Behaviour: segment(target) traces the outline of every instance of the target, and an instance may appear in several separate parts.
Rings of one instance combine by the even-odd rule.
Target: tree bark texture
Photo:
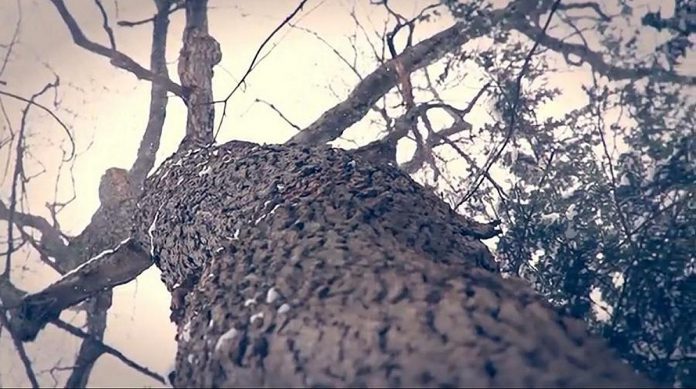
[[[213,67],[220,62],[222,55],[219,43],[208,34],[207,11],[207,0],[197,0],[185,2],[186,14],[186,26],[182,38],[183,46],[180,52],[178,64],[178,72],[184,92],[188,112],[186,134],[182,143],[188,145],[213,143],[214,110],[212,88]]]
[[[172,316],[177,324],[178,350],[174,385],[184,387],[276,386],[483,387],[497,386],[612,387],[651,386],[613,355],[600,339],[589,334],[582,322],[557,312],[520,279],[502,279],[489,251],[479,238],[489,236],[492,226],[469,221],[395,167],[372,163],[354,153],[325,146],[262,146],[236,141],[217,147],[183,150],[170,157],[148,180],[135,217],[134,239],[152,254],[173,297]]]

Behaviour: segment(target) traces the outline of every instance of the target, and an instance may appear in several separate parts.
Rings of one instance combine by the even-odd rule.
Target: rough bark
[[[219,44],[208,32],[207,13],[207,0],[199,0],[195,1],[186,1],[186,25],[183,35],[183,46],[180,52],[178,67],[178,71],[184,91],[188,112],[185,138],[182,142],[182,147],[188,147],[198,144],[202,145],[213,143],[214,109],[212,87],[213,67],[220,62],[222,56]]]
[[[520,280],[501,278],[486,246],[477,238],[491,235],[492,225],[478,224],[459,215],[401,171],[386,164],[375,165],[356,154],[327,147],[259,146],[244,142],[232,142],[219,147],[182,151],[169,158],[146,183],[134,232],[134,240],[153,252],[166,286],[179,298],[174,304],[179,344],[174,385],[187,387],[272,386],[561,386],[650,386],[613,355],[599,338],[589,335],[583,323],[555,311]]]

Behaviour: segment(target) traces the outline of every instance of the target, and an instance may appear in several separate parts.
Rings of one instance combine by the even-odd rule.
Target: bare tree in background
[[[33,387],[39,385],[24,347],[48,322],[84,339],[66,386],[85,387],[92,367],[101,354],[110,353],[153,379],[164,379],[102,342],[113,287],[128,282],[155,263],[172,297],[171,318],[177,325],[178,350],[174,386],[597,386],[649,386],[581,323],[590,310],[583,299],[589,287],[583,280],[587,263],[575,260],[570,282],[543,284],[544,271],[537,271],[542,292],[556,304],[548,290],[562,290],[579,298],[556,309],[520,278],[528,247],[505,251],[498,262],[481,241],[500,234],[497,221],[483,224],[457,213],[492,214],[526,234],[513,214],[536,214],[533,206],[525,208],[520,184],[506,189],[490,175],[495,165],[510,169],[538,188],[548,187],[555,160],[575,152],[579,139],[591,146],[594,138],[563,134],[564,127],[590,117],[600,119],[609,100],[609,82],[694,86],[696,79],[677,71],[677,63],[655,57],[642,61],[613,60],[587,43],[581,23],[604,27],[622,14],[608,15],[600,3],[516,0],[499,9],[485,2],[440,1],[406,17],[385,0],[371,3],[386,9],[391,18],[373,51],[377,66],[365,75],[343,54],[332,48],[359,79],[349,95],[304,128],[292,123],[273,103],[263,102],[300,131],[283,145],[259,145],[236,141],[216,146],[215,110],[223,115],[236,88],[218,102],[212,94],[213,71],[224,51],[208,31],[206,0],[155,0],[156,14],[149,20],[117,23],[122,27],[151,23],[153,29],[149,69],[118,50],[112,27],[100,1],[108,47],[87,38],[62,0],[50,0],[77,45],[109,60],[112,65],[151,83],[150,113],[135,163],[128,171],[113,168],[104,173],[99,189],[100,207],[80,236],[65,237],[58,224],[18,209],[28,177],[24,169],[24,121],[2,145],[15,147],[10,200],[0,204],[0,216],[9,223],[5,270],[0,281],[2,329],[9,331]],[[548,60],[555,55],[571,66],[589,66],[595,78],[590,105],[559,120],[538,121],[535,110],[558,93],[529,85],[553,69]],[[28,295],[14,287],[11,276],[13,252],[28,243],[64,278],[39,293]],[[151,174],[161,137],[166,105],[171,95],[184,100],[188,111],[186,134],[177,151]],[[623,180],[616,175],[601,124],[596,126],[608,162],[606,191],[613,194],[608,206],[616,212],[619,230],[632,247],[639,244],[620,193]],[[339,150],[326,146],[372,112],[381,118],[383,137],[356,150]],[[693,27],[685,11],[669,19],[654,14],[643,21],[646,25],[677,30],[666,59],[684,57]],[[487,74],[474,98],[463,106],[446,101],[439,93],[462,83],[456,70],[469,63]],[[165,54],[169,14],[183,9],[186,22],[178,64],[178,84],[167,74]],[[446,11],[458,18],[455,25],[416,43],[413,29]],[[499,122],[475,130],[466,115],[488,96]],[[88,317],[85,331],[59,320],[60,312],[80,302]],[[35,101],[58,82],[54,82],[27,99],[0,88],[0,98],[25,102],[24,116],[31,109],[48,109]],[[470,176],[463,180],[447,172],[447,157],[465,161]],[[408,177],[422,171],[430,172],[429,187],[441,190],[449,204]],[[396,163],[397,142],[413,141],[416,151],[405,163]],[[435,129],[429,115],[438,111],[451,116],[451,127]],[[560,23],[575,28],[568,38],[550,32]],[[492,47],[475,51],[469,43],[492,37]],[[302,10],[304,0],[278,28],[297,28],[291,18]],[[372,34],[356,20],[357,34]],[[664,382],[689,379],[675,373]],[[483,161],[470,151],[478,144]],[[501,277],[500,264],[513,275]],[[682,165],[688,177],[694,166]],[[525,234],[514,244],[532,239]]]

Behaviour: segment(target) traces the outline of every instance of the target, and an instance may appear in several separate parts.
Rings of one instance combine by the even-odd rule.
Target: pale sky
[[[53,70],[60,76],[61,84],[58,96],[61,107],[57,112],[73,129],[80,156],[74,166],[77,199],[59,216],[63,229],[69,235],[80,233],[98,206],[97,186],[102,173],[111,166],[129,168],[135,158],[138,145],[146,124],[150,84],[112,67],[106,59],[74,45],[58,13],[50,3],[42,0],[21,0],[22,20],[18,43],[5,72],[0,79],[8,83],[3,89],[28,97],[53,79]],[[256,97],[271,102],[300,127],[306,126],[347,95],[357,81],[356,77],[323,43],[305,32],[285,28],[273,41],[277,46],[249,77],[247,90],[236,93],[230,103],[218,142],[234,139],[271,143],[282,143],[296,132],[264,104],[253,104]],[[169,295],[160,280],[158,270],[153,267],[133,282],[114,289],[114,304],[109,313],[105,342],[121,350],[129,357],[165,375],[172,363],[176,349],[173,326],[169,321]],[[214,90],[217,98],[225,96],[243,74],[260,43],[297,4],[297,0],[210,0],[209,20],[211,34],[220,42],[223,53],[222,61],[215,69]],[[33,213],[48,216],[43,204],[52,200],[56,171],[61,155],[58,145],[65,140],[62,130],[43,115],[35,114],[30,122],[30,144],[34,160],[27,163],[35,169],[41,161],[48,171],[28,185],[28,206]],[[355,30],[349,12],[354,5],[352,0],[310,0],[295,22],[318,33],[348,57],[353,56],[348,38]],[[151,33],[151,24],[130,28],[116,27],[115,20],[136,20],[152,16],[155,7],[150,0],[118,0],[118,19],[113,0],[103,0],[116,33],[117,48],[147,68]],[[55,366],[69,366],[79,344],[75,338],[49,327],[35,342],[26,345],[43,386],[54,386],[48,369]],[[156,382],[136,372],[109,356],[102,356],[96,365],[89,386],[160,386]],[[12,272],[17,286],[29,291],[37,291],[56,279],[57,275],[43,266],[26,250],[14,255],[17,266],[27,265],[28,270]],[[179,99],[171,96],[157,164],[174,151],[183,135],[186,111]],[[94,0],[68,0],[67,5],[90,40],[108,44]],[[4,331],[0,341],[0,386],[27,386],[24,372]],[[167,55],[171,78],[177,80],[176,65],[184,17],[182,10],[171,17]],[[17,20],[17,2],[2,0],[0,4],[0,44],[10,42]],[[366,28],[381,30],[385,15],[381,8],[370,6],[368,0],[357,0],[355,4],[356,13]],[[455,105],[465,106],[482,84],[470,76],[456,90],[445,93]],[[453,21],[444,11],[443,16],[430,23],[418,24],[415,42],[452,25]],[[366,119],[346,131],[345,137],[363,145],[377,135]],[[585,96],[575,91],[565,94],[563,100],[547,107],[550,113],[582,104]],[[363,52],[356,65],[366,75],[376,67],[363,38],[357,44]],[[394,3],[404,14],[411,15],[431,1],[402,0]],[[20,103],[2,98],[16,129],[19,124]],[[566,85],[569,75],[576,81],[586,80],[589,74],[580,69],[560,76],[555,82]],[[485,106],[480,106],[469,117],[476,128],[486,121]],[[69,178],[61,180],[59,199],[66,199],[71,194]],[[8,198],[10,177],[4,177],[0,194],[5,202]],[[79,324],[82,319],[71,312],[64,312],[63,319]],[[8,148],[0,150],[0,172],[4,170]],[[399,159],[405,160],[411,148],[406,145],[399,150]],[[67,376],[65,372],[54,372],[61,385]],[[54,100],[51,93],[40,101],[48,106]],[[0,222],[0,235],[5,235],[6,225]],[[337,142],[340,146],[355,147],[350,142]]]

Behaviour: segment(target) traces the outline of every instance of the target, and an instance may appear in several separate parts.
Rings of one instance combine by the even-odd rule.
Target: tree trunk
[[[634,387],[651,385],[618,360],[599,339],[588,334],[582,322],[559,314],[519,279],[503,279],[481,238],[492,235],[493,226],[475,223],[455,213],[443,202],[393,166],[374,164],[354,153],[322,146],[260,146],[244,142],[231,142],[221,146],[181,151],[168,159],[146,183],[136,219],[134,240],[152,253],[173,296],[172,313],[178,327],[175,386],[193,387],[266,386],[475,386]]]

